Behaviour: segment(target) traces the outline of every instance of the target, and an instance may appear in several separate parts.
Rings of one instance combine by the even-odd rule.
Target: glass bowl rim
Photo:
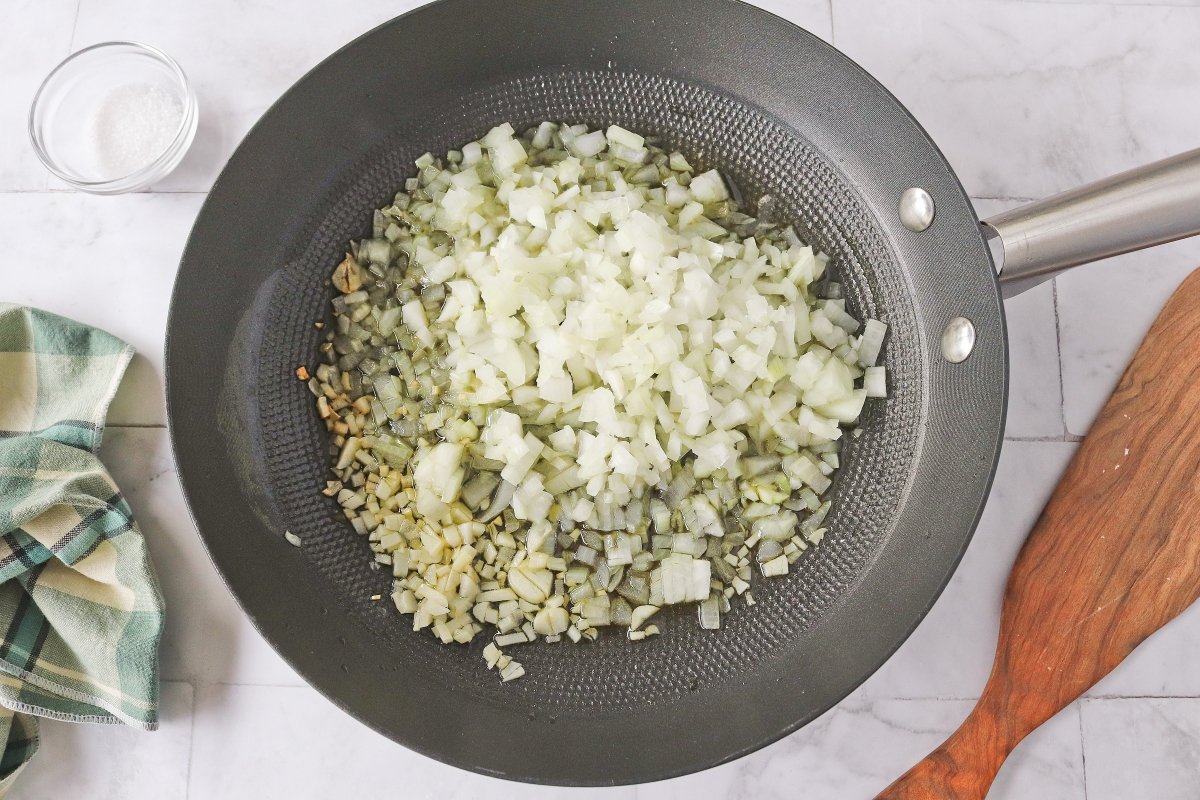
[[[188,146],[194,129],[197,104],[194,91],[186,74],[176,60],[158,48],[144,43],[128,40],[113,40],[93,44],[72,53],[56,65],[41,82],[32,100],[27,123],[29,137],[36,154],[43,165],[53,174],[75,187],[85,191],[103,192],[108,191],[127,191],[142,187],[164,176],[159,174],[163,167],[178,155],[179,148]],[[178,129],[168,147],[152,161],[132,173],[104,180],[86,180],[61,166],[44,146],[38,122],[38,111],[48,87],[74,61],[95,51],[117,47],[131,48],[151,57],[168,68],[180,88],[184,105]],[[128,183],[128,188],[119,188]]]

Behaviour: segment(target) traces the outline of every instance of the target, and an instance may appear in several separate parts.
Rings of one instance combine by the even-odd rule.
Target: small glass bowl
[[[28,124],[31,141],[40,160],[51,172],[77,189],[96,194],[116,194],[144,189],[169,174],[181,161],[194,139],[198,122],[198,101],[184,72],[175,61],[157,48],[134,42],[107,42],[88,47],[69,56],[47,76],[33,99]],[[124,175],[105,175],[88,125],[114,90],[128,85],[148,85],[168,92],[179,102],[182,112],[178,130],[164,151],[148,163]]]

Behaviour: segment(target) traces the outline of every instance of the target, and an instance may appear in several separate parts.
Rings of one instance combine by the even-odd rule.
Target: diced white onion
[[[507,682],[525,673],[501,648],[534,641],[593,640],[602,626],[627,626],[634,641],[659,633],[643,623],[663,605],[698,602],[701,627],[716,629],[733,596],[748,599],[753,560],[766,576],[781,575],[822,537],[842,431],[855,427],[867,399],[886,395],[885,369],[877,366],[887,326],[850,314],[842,287],[825,279],[828,258],[802,242],[794,230],[742,214],[734,186],[714,168],[696,175],[687,158],[616,124],[599,131],[545,122],[519,136],[507,123],[440,159],[422,154],[404,192],[375,214],[370,238],[357,242],[334,274],[336,324],[327,331],[324,362],[307,382],[334,443],[334,477],[325,488],[372,550],[373,566],[391,568],[395,607],[444,643],[467,643],[486,628],[498,634],[484,650],[485,663]]]
[[[876,366],[865,368],[864,375],[864,382],[863,387],[867,397],[880,398],[885,398],[887,395],[886,376],[886,371],[884,367]]]
[[[877,320],[868,320],[865,324],[858,348],[858,359],[860,364],[867,367],[874,366],[878,359],[888,326]]]

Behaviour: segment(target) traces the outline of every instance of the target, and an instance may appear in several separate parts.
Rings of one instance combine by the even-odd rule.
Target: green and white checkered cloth
[[[130,346],[103,331],[42,311],[0,303],[0,707],[0,740],[5,744],[0,759],[0,796],[4,795],[39,745],[35,715],[79,722],[123,723],[149,730],[157,728],[158,648],[165,608],[144,541],[125,500],[97,456],[108,406],[133,353]]]

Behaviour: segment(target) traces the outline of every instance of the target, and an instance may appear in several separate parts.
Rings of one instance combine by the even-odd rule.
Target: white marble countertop
[[[162,395],[162,347],[170,287],[187,232],[212,181],[240,137],[274,98],[322,57],[370,27],[417,4],[412,0],[353,4],[300,0],[5,0],[0,6],[0,239],[5,248],[0,299],[49,309],[108,329],[140,350],[111,413],[103,454],[146,531],[168,599],[171,614],[163,648],[163,725],[158,733],[44,722],[42,750],[12,796],[22,799],[176,800],[345,797],[866,798],[930,749],[962,719],[984,682],[993,651],[1002,584],[1023,537],[1142,335],[1174,286],[1200,262],[1200,242],[1183,242],[1079,270],[1009,302],[1012,383],[1007,442],[985,518],[957,574],[925,623],[877,675],[817,722],[757,754],[701,774],[642,787],[573,791],[508,784],[446,767],[393,744],[346,716],[304,683],[263,641],[234,603],[211,566],[189,521],[169,452]],[[906,103],[939,141],[983,215],[1200,144],[1200,1],[760,0],[760,4],[829,39],[873,72]],[[1110,677],[1020,745],[989,797],[1112,800],[1200,797],[1200,609],[1195,607],[1146,644]],[[202,109],[197,143],[179,170],[148,193],[97,198],[69,191],[40,168],[25,137],[25,114],[39,79],[68,52],[111,38],[156,44],[178,59],[194,80]]]

